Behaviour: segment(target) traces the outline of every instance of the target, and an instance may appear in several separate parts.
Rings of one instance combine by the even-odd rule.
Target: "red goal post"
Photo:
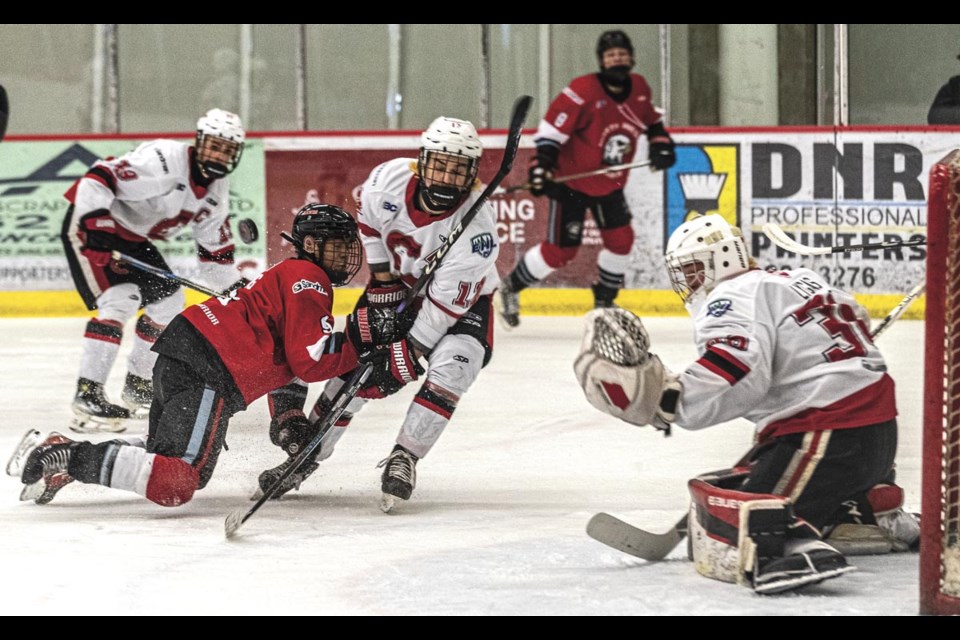
[[[954,150],[931,168],[929,177],[926,279],[925,354],[924,374],[922,503],[919,582],[921,614],[960,614],[960,150]]]

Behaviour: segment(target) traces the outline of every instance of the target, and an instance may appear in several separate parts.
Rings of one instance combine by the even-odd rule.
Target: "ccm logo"
[[[397,212],[398,210],[398,206],[393,204],[389,202],[384,202],[382,206],[382,208],[391,212]]]

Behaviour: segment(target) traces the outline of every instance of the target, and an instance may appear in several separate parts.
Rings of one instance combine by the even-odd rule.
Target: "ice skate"
[[[315,461],[311,460],[305,462],[294,472],[286,478],[270,499],[278,500],[291,490],[295,489],[299,491],[302,482],[312,474],[320,465]],[[250,498],[255,501],[260,499],[264,494],[281,476],[291,465],[295,458],[290,456],[281,464],[273,468],[262,471],[258,478],[258,488]]]
[[[495,305],[499,316],[505,329],[510,330],[520,325],[520,320],[519,316],[520,312],[519,293],[512,286],[510,277],[502,279]]]
[[[118,433],[126,430],[125,422],[131,418],[131,413],[128,408],[110,403],[105,396],[102,384],[81,377],[78,381],[77,392],[71,407],[76,417],[69,426],[71,430],[78,433],[98,433],[103,432]]]
[[[759,566],[753,575],[753,589],[758,594],[776,594],[819,583],[828,579],[838,577],[843,574],[856,569],[848,564],[843,555],[828,544],[818,539],[788,541],[783,557],[770,559]]]
[[[618,288],[610,287],[598,282],[590,286],[594,297],[594,308],[610,308],[615,306],[615,300],[619,292]]]
[[[121,395],[121,400],[129,410],[132,419],[147,419],[153,399],[152,381],[148,379],[137,376],[129,372],[126,376],[125,383]]]
[[[51,432],[49,436],[28,450],[21,468],[21,480],[25,485],[20,496],[21,501],[33,500],[38,504],[48,504],[62,488],[75,480],[67,471],[73,451],[78,443],[56,432]],[[18,453],[27,442],[34,439],[29,431],[18,449]]]
[[[35,429],[29,429],[20,442],[8,461],[6,467],[6,474],[12,477],[19,477],[22,475],[23,467],[31,451],[37,447],[42,439],[42,433]]]
[[[404,501],[409,499],[416,484],[416,464],[419,458],[399,445],[396,445],[390,455],[378,464],[378,468],[384,467],[382,478],[382,495],[380,507],[385,514],[391,512],[398,500]]]

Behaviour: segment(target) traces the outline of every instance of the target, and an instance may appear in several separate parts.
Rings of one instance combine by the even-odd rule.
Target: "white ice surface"
[[[356,418],[334,454],[301,489],[278,503],[266,503],[229,542],[223,536],[224,517],[247,502],[260,471],[284,459],[268,439],[266,402],[262,399],[232,420],[224,452],[211,482],[186,506],[164,509],[130,493],[92,485],[70,484],[47,506],[18,502],[19,480],[0,475],[4,498],[0,498],[0,615],[915,615],[918,610],[918,556],[913,554],[850,558],[858,571],[797,593],[767,598],[696,574],[681,545],[664,563],[646,563],[588,539],[583,529],[592,513],[606,510],[648,530],[666,530],[688,507],[687,480],[698,473],[730,466],[749,446],[753,428],[743,420],[697,432],[677,430],[671,438],[606,417],[586,403],[571,371],[583,326],[579,318],[524,317],[522,327],[509,333],[497,328],[495,357],[463,399],[439,444],[418,466],[418,485],[411,500],[389,515],[379,512],[379,460],[388,454],[415,388],[367,406]],[[85,319],[0,319],[0,455],[8,456],[26,429],[67,431]],[[897,384],[901,434],[897,473],[911,508],[920,505],[920,400],[923,323],[900,319],[880,340]],[[654,318],[647,321],[654,349],[671,368],[680,369],[694,359],[688,318]],[[125,370],[125,346],[106,388],[116,400]],[[321,387],[312,384],[310,402]]]

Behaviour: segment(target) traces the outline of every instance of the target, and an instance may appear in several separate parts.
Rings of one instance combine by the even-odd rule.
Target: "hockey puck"
[[[256,224],[252,219],[246,218],[238,221],[238,232],[241,239],[245,244],[250,244],[256,241],[260,235]]]

